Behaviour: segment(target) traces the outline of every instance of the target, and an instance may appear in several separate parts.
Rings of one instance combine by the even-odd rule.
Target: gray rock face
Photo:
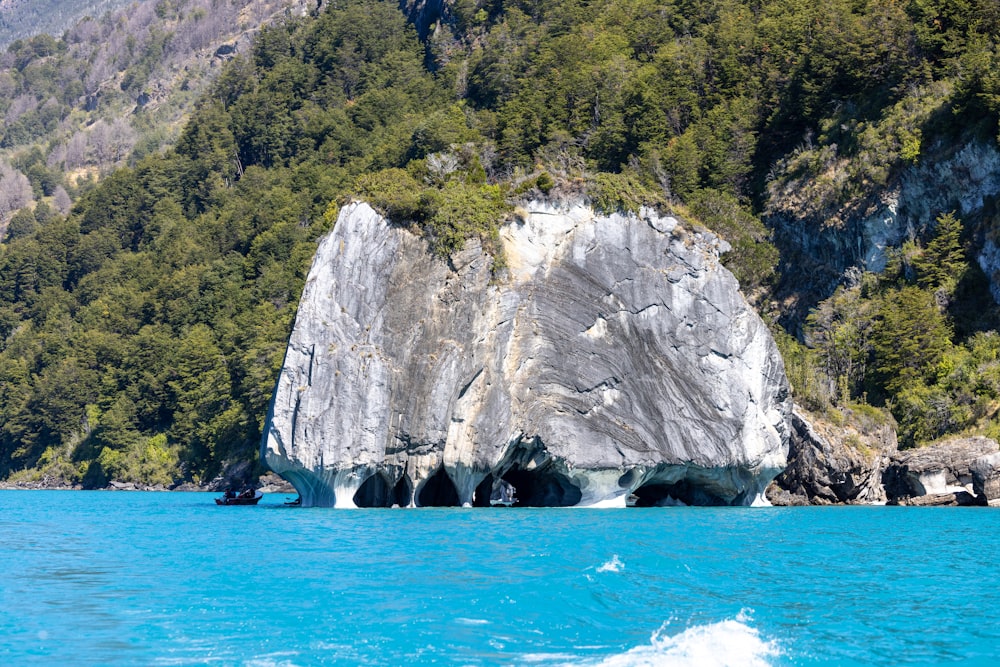
[[[1000,507],[1000,452],[995,451],[977,458],[971,465],[974,493],[991,507]]]
[[[494,281],[491,259],[474,240],[444,262],[431,257],[423,240],[390,224],[364,203],[344,208],[334,231],[321,242],[304,291],[262,441],[262,458],[300,491],[303,505],[369,506],[488,505],[502,486],[513,485],[518,505],[625,505],[630,495],[637,504],[750,504],[761,500],[764,487],[785,465],[791,404],[781,358],[764,324],[745,302],[732,275],[718,264],[718,241],[709,234],[690,234],[674,219],[654,215],[597,217],[589,208],[556,209],[534,204],[524,219],[501,230],[510,273]]]
[[[775,505],[818,505],[847,503],[884,504],[887,499],[882,483],[883,470],[897,451],[896,433],[892,424],[875,424],[861,432],[853,426],[866,421],[844,409],[844,425],[837,425],[809,416],[796,408],[791,419],[791,437],[788,465],[767,490],[768,499]]]
[[[865,201],[851,201],[840,207],[823,207],[824,196],[814,191],[817,181],[792,179],[783,187],[771,186],[767,203],[767,221],[774,230],[783,259],[782,275],[793,292],[807,292],[796,306],[801,318],[819,300],[828,297],[838,285],[855,281],[862,271],[882,272],[885,268],[889,250],[900,246],[923,229],[934,226],[938,215],[952,211],[964,221],[981,216],[1000,192],[1000,153],[992,142],[984,143],[975,142],[959,147],[944,159],[924,160],[902,169],[885,189],[875,189]],[[985,241],[975,251],[976,260],[990,279],[992,296],[1000,304],[1000,250],[995,240],[995,230],[990,230]],[[836,167],[835,180],[847,178],[841,167]]]
[[[979,437],[959,438],[931,446],[901,452],[893,457],[883,476],[883,480],[890,502],[910,503],[914,498],[956,495],[955,503],[945,502],[937,504],[971,504],[978,493],[973,487],[974,478],[973,471],[974,465],[981,457],[996,454],[1000,445],[990,438]]]

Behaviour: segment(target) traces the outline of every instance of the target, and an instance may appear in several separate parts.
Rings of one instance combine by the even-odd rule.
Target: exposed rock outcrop
[[[689,232],[674,219],[655,215],[598,217],[588,208],[557,209],[534,204],[525,219],[501,230],[510,274],[494,281],[491,259],[474,240],[444,262],[433,258],[422,239],[388,222],[364,203],[344,207],[334,231],[321,242],[308,278],[262,440],[262,459],[300,491],[303,505],[369,506],[488,505],[505,484],[513,486],[519,505],[625,505],[630,493],[639,505],[686,503],[749,504],[761,500],[765,486],[785,465],[790,404],[782,360],[764,324],[745,302],[732,275],[718,264],[718,240],[710,234]]]
[[[986,498],[980,499],[974,487],[973,469],[977,461],[997,453],[1000,446],[994,439],[978,437],[952,439],[935,445],[900,452],[892,458],[883,476],[883,482],[890,502],[901,504],[960,504],[985,504]],[[986,458],[980,467],[984,471],[990,459]],[[984,479],[990,476],[986,473]]]
[[[791,438],[787,467],[768,488],[767,497],[774,505],[838,504],[847,503],[878,504],[886,502],[887,498],[882,483],[883,472],[890,459],[897,451],[897,442],[894,424],[865,418],[848,409],[840,410],[840,425],[807,413],[797,408],[791,419]]]
[[[442,19],[450,4],[442,0],[400,0],[399,5],[400,9],[407,17],[408,21],[414,25],[420,38],[425,39],[434,29],[436,24]]]
[[[820,184],[845,178],[844,161],[834,161],[831,169],[837,174],[805,180],[789,178],[770,184],[766,220],[775,231],[776,242],[781,250],[784,299],[798,321],[819,301],[828,297],[838,285],[851,282],[863,271],[881,272],[885,268],[888,250],[900,247],[907,240],[935,227],[937,216],[952,211],[965,222],[982,217],[984,211],[993,206],[1000,191],[1000,153],[994,144],[974,141],[955,149],[939,149],[939,159],[922,160],[899,171],[885,188],[873,190],[868,198],[823,207],[830,193],[813,191]],[[1000,254],[994,229],[974,249],[976,260],[990,279],[993,298],[1000,304]]]
[[[982,247],[977,256],[977,261],[980,267],[989,279],[990,289],[991,295],[996,303],[1000,304],[1000,243],[991,236],[986,238]],[[995,228],[991,230],[991,234],[997,234],[999,230]]]
[[[973,481],[973,492],[990,507],[1000,507],[1000,452],[992,452],[976,459],[971,466],[971,470]]]

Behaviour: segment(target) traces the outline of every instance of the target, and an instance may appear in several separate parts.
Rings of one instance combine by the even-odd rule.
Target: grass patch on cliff
[[[587,190],[592,206],[596,211],[608,214],[619,212],[638,213],[642,207],[663,207],[667,203],[663,196],[645,183],[635,173],[602,173],[594,174],[587,182]]]
[[[448,178],[436,178],[429,172],[424,160],[405,169],[392,168],[359,177],[355,184],[356,196],[367,201],[394,223],[414,225],[429,241],[432,252],[439,257],[444,257],[461,248],[467,240],[478,236],[485,250],[494,258],[494,272],[507,264],[499,236],[499,229],[515,209],[507,200],[505,187],[486,183],[467,171],[451,171]]]

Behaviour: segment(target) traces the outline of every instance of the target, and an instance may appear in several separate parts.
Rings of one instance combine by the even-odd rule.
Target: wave
[[[624,563],[619,558],[617,554],[614,554],[610,560],[602,564],[597,570],[597,572],[620,572],[624,567]]]
[[[769,667],[781,653],[775,641],[766,641],[760,635],[759,631],[747,624],[746,614],[742,613],[737,618],[704,625],[693,626],[671,636],[667,634],[668,622],[654,632],[648,645],[639,646],[619,654],[570,664],[589,667]]]

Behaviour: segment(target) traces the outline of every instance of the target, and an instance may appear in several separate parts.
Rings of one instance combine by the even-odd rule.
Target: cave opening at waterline
[[[367,478],[358,489],[354,495],[353,501],[356,506],[362,508],[391,507],[391,488],[388,481],[382,474],[376,473]]]
[[[580,502],[582,493],[569,477],[559,472],[543,468],[525,469],[516,464],[503,474],[502,479],[513,487],[514,507],[564,507],[573,506]]]
[[[671,483],[659,481],[652,481],[642,485],[633,492],[634,500],[631,504],[636,507],[654,507],[675,505],[698,506],[722,506],[730,504],[723,499],[716,496],[702,487],[692,483],[687,479],[682,479],[676,482]]]
[[[383,473],[375,473],[369,477],[358,489],[353,498],[354,504],[360,508],[372,508],[405,507],[409,506],[412,496],[412,485],[405,474],[393,486]]]
[[[422,507],[458,507],[461,503],[457,489],[454,483],[442,466],[434,475],[427,480],[419,491],[416,505]]]
[[[403,474],[397,482],[392,491],[393,502],[394,506],[403,507],[407,507],[411,505],[413,494],[413,486],[407,474]]]
[[[476,488],[474,492],[472,506],[477,507],[508,507],[514,505],[516,500],[516,491],[511,483],[490,473],[483,480]]]
[[[473,495],[473,501],[472,503],[474,507],[490,507],[494,483],[496,478],[491,474],[487,474],[480,484],[476,488]]]

